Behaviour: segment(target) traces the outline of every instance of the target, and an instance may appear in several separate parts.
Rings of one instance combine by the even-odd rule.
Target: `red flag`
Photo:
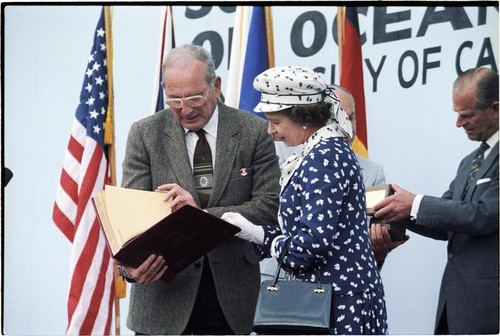
[[[353,142],[353,148],[355,152],[367,158],[368,154],[367,131],[365,101],[363,74],[363,66],[362,49],[359,28],[357,7],[338,7],[338,32],[339,36],[338,41],[339,47],[340,69],[340,85],[346,88],[353,96],[355,102],[356,130],[356,138]]]
[[[91,201],[91,197],[103,189],[105,184],[111,183],[110,164],[104,139],[106,118],[111,109],[108,103],[112,101],[111,66],[106,52],[111,50],[110,30],[106,30],[106,21],[110,21],[109,8],[103,8],[95,33],[94,42],[85,73],[79,103],[76,112],[65,158],[53,212],[53,219],[56,225],[73,244],[70,263],[70,279],[68,301],[68,324],[66,333],[71,335],[94,334],[110,334],[112,317],[112,307],[114,296],[113,263]]]

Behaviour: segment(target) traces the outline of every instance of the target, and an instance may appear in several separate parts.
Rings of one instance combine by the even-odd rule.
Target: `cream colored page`
[[[366,196],[366,208],[371,208],[378,203],[384,199],[386,194],[386,190],[384,189],[380,189],[382,190],[371,191],[367,192],[365,198]]]
[[[116,238],[115,233],[111,224],[108,217],[106,207],[105,208],[104,192],[99,192],[101,193],[96,194],[94,198],[94,203],[97,211],[99,215],[101,224],[107,238],[110,247],[113,254],[114,255],[119,251],[120,247],[119,243],[118,243]]]
[[[122,188],[106,185],[105,190],[105,200],[109,221],[113,224],[117,239],[120,246],[132,238],[143,232],[171,213],[170,202],[163,201],[165,193],[138,190]]]

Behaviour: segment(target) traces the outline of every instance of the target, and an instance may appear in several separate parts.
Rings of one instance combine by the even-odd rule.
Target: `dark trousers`
[[[225,335],[234,334],[234,333],[229,326],[223,313],[218,299],[212,274],[208,260],[208,256],[205,256],[201,280],[194,306],[189,322],[183,334],[204,335],[210,334],[213,335]]]

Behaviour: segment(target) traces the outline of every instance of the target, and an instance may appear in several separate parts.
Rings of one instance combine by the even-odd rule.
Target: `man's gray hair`
[[[180,59],[193,58],[202,62],[206,64],[207,69],[206,78],[207,83],[213,84],[216,76],[214,63],[211,54],[207,50],[202,47],[198,45],[190,44],[186,44],[175,48],[170,51],[166,57],[162,66],[162,82],[166,81],[165,80],[165,71],[166,69],[174,66],[176,62]]]

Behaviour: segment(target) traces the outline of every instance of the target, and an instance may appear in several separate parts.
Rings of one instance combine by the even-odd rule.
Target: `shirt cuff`
[[[412,221],[416,220],[417,216],[421,201],[424,195],[418,194],[417,194],[414,199],[411,210],[410,214],[410,218]]]
[[[270,251],[270,255],[277,258],[279,257],[279,253],[278,248],[279,242],[286,238],[286,236],[284,235],[277,235],[273,240],[271,244]]]
[[[126,281],[130,283],[134,283],[137,281],[131,277],[131,276],[126,273],[123,267],[124,266],[119,265],[118,268],[118,272],[121,277],[124,281]]]

